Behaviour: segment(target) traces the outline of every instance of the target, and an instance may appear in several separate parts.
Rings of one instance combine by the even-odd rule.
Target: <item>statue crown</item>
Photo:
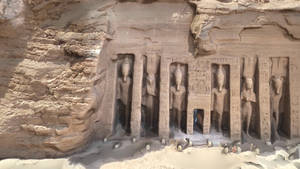
[[[220,64],[217,71],[217,78],[224,78],[225,76],[223,68],[224,67]]]
[[[178,63],[176,67],[175,74],[177,76],[182,76],[182,71],[181,73],[180,65]]]

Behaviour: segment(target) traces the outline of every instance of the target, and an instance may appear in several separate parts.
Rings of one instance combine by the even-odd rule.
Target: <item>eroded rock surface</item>
[[[76,0],[64,1],[42,1],[30,0],[28,1],[1,1],[0,26],[0,73],[1,77],[0,86],[0,108],[1,112],[0,125],[1,150],[0,154],[1,158],[10,157],[37,158],[61,156],[79,149],[87,144],[93,131],[93,119],[96,110],[93,105],[97,98],[93,97],[93,85],[100,82],[95,75],[98,62],[98,56],[102,48],[103,41],[106,36],[108,28],[107,11],[114,2],[110,1],[80,1]]]

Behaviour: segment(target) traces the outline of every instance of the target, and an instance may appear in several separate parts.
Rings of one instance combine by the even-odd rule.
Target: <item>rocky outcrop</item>
[[[292,11],[297,12],[300,8],[300,2],[292,0],[280,1],[275,0],[271,1],[260,1],[244,0],[228,1],[202,1],[193,0],[189,2],[196,6],[196,14],[193,21],[191,25],[191,31],[193,35],[195,40],[196,50],[196,55],[200,55],[204,56],[207,55],[216,54],[218,46],[217,42],[213,38],[215,37],[210,34],[215,30],[220,31],[224,30],[224,35],[228,29],[229,31],[230,27],[234,27],[223,39],[229,38],[229,40],[240,39],[241,33],[242,32],[247,29],[257,29],[261,28],[265,25],[273,25],[286,32],[287,35],[291,35],[290,39],[291,38],[295,40],[299,34],[293,26],[293,25],[297,28],[298,24],[289,23],[289,20],[295,20],[296,14],[291,12],[290,14],[283,14],[283,17],[279,16],[281,12],[279,11],[286,11],[281,13],[288,13],[287,11]],[[246,13],[255,15],[256,12],[257,18],[253,18],[253,22],[249,26],[246,21],[239,23],[236,22],[242,18],[229,18],[232,16],[241,16]],[[270,13],[275,11],[278,11],[276,15],[280,17],[279,18],[268,16],[268,12]],[[226,18],[226,16],[229,16],[227,20],[232,23],[232,25],[224,23],[223,18]]]
[[[0,83],[0,141],[0,158],[11,157],[33,158],[54,157],[61,156],[76,151],[85,146],[92,137],[95,112],[95,103],[99,98],[94,97],[94,84],[100,83],[95,75],[98,62],[98,56],[101,51],[108,30],[107,11],[115,3],[111,1],[82,1],[78,0],[60,1],[53,0],[49,1],[29,0],[25,1],[0,1],[0,74],[1,78]]]

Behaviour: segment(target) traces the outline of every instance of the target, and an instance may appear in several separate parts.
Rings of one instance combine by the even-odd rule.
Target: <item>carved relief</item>
[[[142,103],[143,107],[142,112],[142,116],[144,129],[147,129],[151,131],[155,131],[156,132],[158,128],[158,113],[159,103],[158,99],[159,93],[159,77],[158,73],[159,69],[159,56],[155,54],[151,53],[146,56],[145,59],[146,62],[145,65],[143,84],[143,98]]]
[[[128,133],[130,129],[130,116],[131,108],[132,88],[132,59],[134,58],[127,55],[122,55],[119,61],[118,68],[117,92],[118,107],[117,110],[117,118],[124,128]]]
[[[285,96],[286,92],[286,83],[288,64],[288,59],[286,58],[271,58],[272,64],[272,73],[270,85],[271,87],[271,115],[273,131],[272,134],[277,138],[279,138],[279,131],[282,129],[288,128],[289,123],[290,122],[286,121],[288,118],[288,112],[285,106],[283,106],[287,104],[284,104],[287,100]]]
[[[255,81],[255,77],[254,79],[256,67],[256,58],[250,57],[246,57],[248,58],[244,58],[243,80],[242,85],[241,99],[242,105],[241,109],[242,113],[242,125],[245,129],[245,131],[249,136],[250,127],[252,118],[254,114],[256,106],[256,94],[254,89]]]
[[[178,130],[182,130],[184,125],[184,120],[186,117],[186,90],[187,92],[186,85],[186,71],[187,67],[178,63],[177,63],[171,65],[171,72],[170,99],[170,107],[171,125],[174,125]]]
[[[228,115],[229,109],[229,105],[228,84],[226,84],[228,80],[227,81],[226,75],[228,71],[228,65],[226,65],[227,69],[227,71],[225,70],[224,65],[220,64],[216,65],[213,65],[214,74],[213,76],[215,80],[213,82],[212,86],[214,86],[212,90],[211,101],[213,113],[212,113],[215,124],[217,131],[222,131],[222,126],[224,119],[224,113],[227,112],[227,116]],[[225,125],[228,126],[228,121],[227,119]],[[227,117],[228,120],[228,116]]]
[[[189,90],[191,93],[205,96],[209,96],[211,91],[210,85],[211,81],[210,76],[210,72],[208,71],[206,71],[210,69],[210,62],[199,59],[198,59],[193,62],[189,64]]]

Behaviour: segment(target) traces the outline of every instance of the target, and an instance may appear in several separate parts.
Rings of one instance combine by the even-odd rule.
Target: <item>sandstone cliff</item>
[[[91,88],[96,81],[95,77],[99,54],[108,30],[107,10],[116,2],[112,1],[91,1],[69,0],[61,1],[53,0],[49,1],[33,0],[23,1],[19,0],[7,1],[0,1],[0,108],[1,112],[0,123],[0,157],[31,157],[38,158],[60,156],[73,151],[87,144],[93,131],[93,124],[92,120],[94,112],[92,105],[95,100]]]

